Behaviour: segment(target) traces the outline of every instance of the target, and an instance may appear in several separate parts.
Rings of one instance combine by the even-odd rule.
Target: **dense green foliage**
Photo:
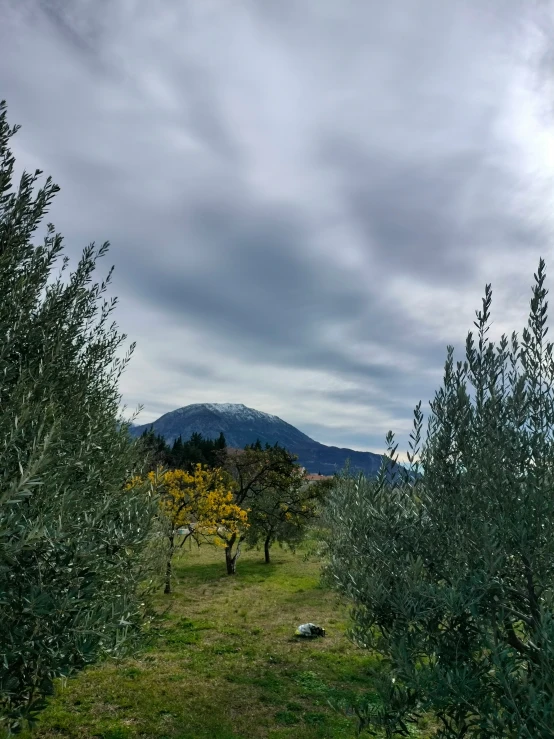
[[[171,470],[181,470],[193,475],[198,463],[211,470],[220,469],[227,476],[234,496],[234,504],[248,510],[248,525],[243,532],[229,531],[227,553],[228,574],[234,573],[242,541],[253,548],[263,543],[266,563],[270,561],[270,547],[276,542],[294,547],[302,541],[307,525],[318,516],[321,503],[329,486],[324,484],[307,484],[294,455],[277,443],[272,446],[266,442],[264,449],[259,438],[253,443],[245,445],[243,453],[239,457],[227,448],[223,431],[217,439],[204,439],[200,433],[194,432],[188,441],[183,442],[180,436],[171,447],[162,435],[157,436],[151,428],[142,433],[140,440],[145,453],[151,455],[149,468],[152,472],[160,465]]]
[[[321,505],[332,481],[307,482],[301,469],[295,461],[297,457],[276,445],[273,449],[266,443],[266,450],[274,455],[281,462],[280,466],[270,471],[264,482],[269,483],[259,487],[249,501],[250,509],[248,517],[249,526],[244,540],[251,548],[263,543],[265,563],[270,564],[270,548],[277,541],[280,546],[287,545],[293,549],[300,544],[306,533],[307,527],[319,517]],[[256,444],[246,447],[262,453],[262,449],[259,439]]]
[[[248,518],[249,528],[254,524],[256,529],[250,538],[251,544],[255,544],[262,534],[259,525],[261,521],[260,515],[268,502],[277,501],[282,504],[285,498],[290,496],[290,491],[297,488],[301,479],[300,466],[295,463],[296,457],[277,443],[271,446],[266,442],[264,450],[258,438],[254,444],[246,445],[243,450],[234,450],[224,449],[217,454],[218,463],[227,476],[233,492],[233,503],[242,508],[248,510]],[[225,551],[228,574],[234,574],[241,549],[241,544],[248,538],[248,528],[240,532],[233,532],[226,540]],[[265,555],[269,558],[268,548]]]
[[[192,433],[190,439],[184,442],[180,435],[170,446],[162,435],[156,435],[152,427],[143,432],[140,438],[146,452],[152,456],[148,471],[153,471],[159,466],[165,467],[169,469],[181,469],[189,474],[193,474],[197,464],[213,469],[218,465],[218,453],[226,449],[226,441],[223,433],[215,440],[202,438],[202,434],[196,432]]]
[[[487,284],[482,312],[477,312],[478,345],[470,331],[466,343],[466,361],[453,364],[453,348],[449,346],[443,384],[431,405],[427,440],[421,452],[424,478],[388,484],[383,475],[375,482],[342,474],[333,490],[327,514],[329,559],[327,576],[353,603],[352,635],[356,643],[380,653],[389,661],[390,671],[380,682],[381,706],[370,703],[360,713],[362,726],[385,726],[388,737],[407,735],[408,725],[421,711],[432,710],[441,722],[440,738],[460,737],[541,739],[554,736],[554,518],[552,425],[554,420],[552,343],[545,344],[547,309],[543,262],[541,258],[531,303],[530,316],[521,347],[513,332],[510,352],[506,335],[496,347],[487,338],[491,290]],[[409,460],[416,470],[422,422],[421,403],[416,407]],[[394,458],[393,434],[388,432],[389,460]]]
[[[139,446],[131,441],[118,413],[117,379],[128,361],[133,346],[123,362],[113,356],[124,338],[104,324],[117,301],[103,303],[99,321],[97,301],[110,280],[88,287],[97,257],[107,252],[107,242],[95,253],[94,244],[87,248],[65,287],[60,277],[48,285],[49,275],[63,242],[50,224],[43,246],[34,246],[30,241],[58,188],[49,178],[34,198],[33,186],[41,172],[23,173],[18,190],[11,192],[14,161],[7,143],[18,128],[9,129],[4,101],[0,106],[0,420],[0,729],[18,731],[24,719],[31,719],[41,707],[56,677],[72,674],[101,655],[122,651],[141,622],[145,605],[138,583],[144,583],[147,546],[157,504],[152,484],[124,492],[125,479],[140,470],[143,460]]]

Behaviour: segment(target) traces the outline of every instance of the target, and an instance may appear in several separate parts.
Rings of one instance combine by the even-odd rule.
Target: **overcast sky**
[[[382,453],[387,430],[393,429],[404,453],[418,400],[425,411],[441,383],[447,344],[453,344],[460,360],[487,282],[493,283],[492,338],[524,328],[538,257],[544,256],[551,284],[554,187],[554,87],[549,76],[552,5],[531,0],[278,0],[163,0],[0,0],[0,98],[7,99],[9,122],[23,125],[11,143],[19,168],[41,169],[62,187],[47,217],[63,235],[71,269],[88,243],[111,241],[110,253],[97,264],[98,282],[115,266],[110,294],[120,298],[113,318],[138,348],[119,383],[128,415],[143,403],[138,423],[149,423],[170,410],[196,402],[236,402],[277,415],[322,443]]]

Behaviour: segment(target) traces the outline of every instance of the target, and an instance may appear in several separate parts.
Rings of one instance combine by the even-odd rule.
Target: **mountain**
[[[341,470],[349,457],[353,474],[361,472],[368,476],[374,477],[378,472],[382,459],[381,455],[321,444],[278,417],[239,404],[223,403],[202,403],[189,405],[167,413],[151,424],[132,426],[129,431],[133,437],[138,437],[147,429],[153,428],[154,432],[164,437],[167,443],[171,445],[180,435],[185,442],[194,431],[200,433],[205,438],[216,439],[222,430],[228,447],[243,448],[247,444],[254,443],[258,437],[263,445],[267,442],[272,446],[277,442],[293,454],[298,455],[298,463],[306,468],[307,472],[331,475]]]

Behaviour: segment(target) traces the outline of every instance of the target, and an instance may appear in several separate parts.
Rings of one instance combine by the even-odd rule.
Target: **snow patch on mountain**
[[[223,413],[243,419],[268,419],[281,421],[279,417],[247,407],[243,404],[225,403],[206,403],[201,405],[211,411]]]

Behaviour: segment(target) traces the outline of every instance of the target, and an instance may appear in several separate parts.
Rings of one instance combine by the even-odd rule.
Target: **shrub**
[[[440,723],[439,737],[502,737],[536,739],[551,737],[554,724],[554,518],[552,425],[554,421],[552,344],[545,344],[547,312],[544,265],[541,258],[534,288],[529,321],[520,347],[516,334],[502,337],[498,347],[486,339],[492,290],[487,284],[482,313],[477,311],[478,344],[470,331],[466,343],[466,361],[453,364],[453,348],[448,346],[443,385],[431,404],[427,440],[421,452],[423,478],[400,474],[388,484],[382,469],[377,481],[349,477],[348,469],[337,479],[326,513],[328,558],[326,577],[353,602],[351,636],[360,646],[376,650],[383,657],[383,671],[375,677],[380,699],[367,704],[365,711],[357,707],[361,727],[384,727],[388,738],[405,734],[421,712],[433,711]],[[411,471],[417,471],[422,416],[420,403],[415,409],[409,456]],[[396,460],[393,434],[389,431],[387,459]]]
[[[146,576],[145,556],[157,503],[153,485],[125,491],[125,481],[142,470],[142,449],[129,438],[127,425],[118,416],[117,380],[130,357],[134,344],[123,362],[112,357],[124,338],[104,325],[117,300],[103,304],[99,322],[94,325],[98,299],[109,281],[88,287],[96,258],[107,252],[107,242],[95,253],[94,245],[88,246],[67,285],[46,283],[63,240],[50,223],[43,246],[32,246],[31,239],[58,188],[49,179],[33,198],[33,186],[41,172],[23,173],[18,190],[11,192],[14,161],[7,143],[18,127],[8,128],[5,101],[0,105],[0,444],[0,731],[16,732],[36,716],[57,677],[70,675],[104,654],[115,654],[131,644],[145,612],[144,593],[139,586]]]

